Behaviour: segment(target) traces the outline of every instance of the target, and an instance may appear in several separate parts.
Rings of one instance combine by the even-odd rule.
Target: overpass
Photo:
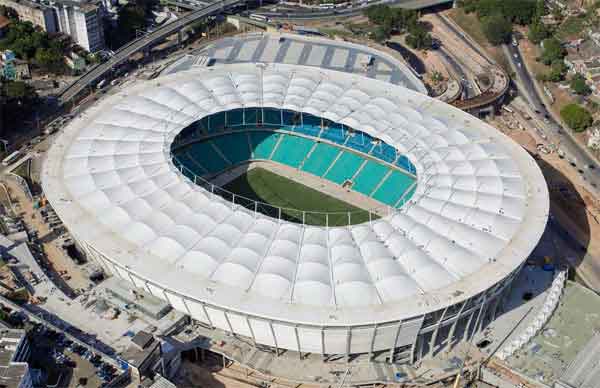
[[[365,5],[356,7],[330,10],[324,10],[316,8],[301,8],[287,9],[277,12],[263,12],[257,9],[255,13],[276,19],[305,20],[356,15],[361,14],[363,10],[373,5],[382,4],[409,9],[421,9],[449,3],[455,0],[380,0],[378,1],[372,1]],[[208,0],[166,0],[166,4],[176,6],[183,9],[196,10],[203,8]]]
[[[388,5],[392,7],[396,7],[408,9],[420,9],[451,3],[455,0],[381,0],[379,1],[372,1],[365,5],[351,8],[345,8],[329,10],[322,10],[318,9],[313,11],[309,10],[301,11],[263,12],[255,12],[273,19],[288,20],[305,20],[351,16],[362,14],[365,9],[374,5]]]
[[[182,17],[130,42],[121,48],[107,61],[97,65],[90,70],[73,83],[64,88],[58,95],[60,104],[64,104],[74,98],[87,87],[104,76],[115,67],[126,61],[130,56],[160,41],[199,19],[216,14],[223,11],[228,8],[241,4],[245,0],[220,0],[200,9],[198,9]]]

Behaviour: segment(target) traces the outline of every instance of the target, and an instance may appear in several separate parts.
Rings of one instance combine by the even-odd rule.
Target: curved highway
[[[555,142],[566,155],[565,156],[582,177],[590,183],[596,195],[600,192],[600,175],[598,172],[600,166],[594,158],[585,150],[583,145],[580,145],[568,129],[563,129],[558,117],[546,106],[544,100],[535,84],[535,81],[525,65],[518,46],[510,45],[503,45],[509,55],[507,55],[517,75],[517,85],[522,93],[529,98],[538,120],[545,123],[546,134]]]
[[[215,14],[227,8],[244,2],[244,0],[221,0],[203,8],[192,12],[139,38],[134,40],[122,47],[107,61],[94,67],[76,81],[68,86],[59,93],[58,97],[61,104],[70,101],[88,86],[102,77],[114,67],[122,63],[132,55],[176,32],[186,26],[201,18]]]

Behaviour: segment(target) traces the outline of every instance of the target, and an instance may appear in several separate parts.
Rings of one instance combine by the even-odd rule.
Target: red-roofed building
[[[0,38],[2,38],[5,34],[11,22],[7,17],[0,15]]]

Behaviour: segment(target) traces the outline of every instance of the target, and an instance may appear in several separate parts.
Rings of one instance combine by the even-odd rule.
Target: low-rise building
[[[29,64],[25,61],[17,59],[9,62],[2,62],[2,73],[4,77],[9,80],[15,81],[15,80],[19,81],[31,78],[30,75]]]
[[[596,150],[600,149],[600,128],[596,127],[596,128],[591,129],[588,131],[589,135],[587,145],[590,148]]]
[[[14,53],[10,50],[5,50],[2,54],[0,58],[0,71],[2,75],[5,79],[12,80],[20,80],[29,79],[30,75],[29,64],[25,61],[17,59]]]
[[[161,349],[160,342],[155,339],[153,335],[145,331],[139,331],[131,340],[131,344],[127,350],[121,354],[121,358],[130,366],[131,372],[131,377],[134,382],[140,382],[146,377],[151,377],[154,373],[154,369],[161,357]]]
[[[72,69],[74,73],[79,73],[83,71],[85,69],[86,63],[84,58],[80,56],[73,52],[65,56],[65,63],[66,63],[68,67]]]
[[[56,18],[55,17],[54,11],[51,7],[44,4],[26,0],[0,0],[0,4],[15,10],[21,21],[28,21],[37,26],[39,26],[45,31],[50,33],[57,32]]]
[[[24,330],[6,329],[0,329],[0,381],[3,387],[12,388],[33,388],[33,384],[30,369],[28,363],[30,352],[30,347]]]

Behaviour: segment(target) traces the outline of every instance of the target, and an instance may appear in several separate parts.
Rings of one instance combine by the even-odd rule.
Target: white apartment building
[[[33,388],[33,383],[28,363],[28,359],[30,354],[30,350],[29,343],[23,330],[0,328],[0,380],[5,387],[29,388]]]
[[[102,21],[102,8],[97,4],[71,1],[56,1],[51,3],[55,10],[59,29],[63,33],[71,36],[74,42],[89,52],[96,52],[104,49],[105,45]]]

